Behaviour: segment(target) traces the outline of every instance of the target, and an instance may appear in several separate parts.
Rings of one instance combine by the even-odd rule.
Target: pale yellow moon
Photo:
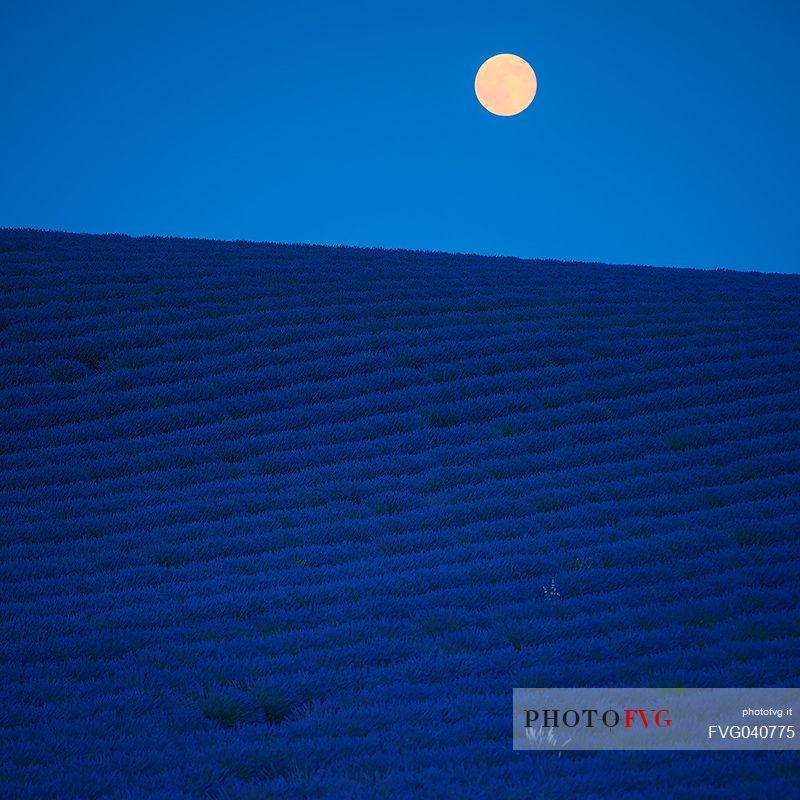
[[[478,70],[475,79],[475,93],[482,106],[495,115],[504,116],[511,116],[521,113],[532,103],[537,90],[537,79],[533,69],[524,59],[512,54],[498,54],[485,61]]]

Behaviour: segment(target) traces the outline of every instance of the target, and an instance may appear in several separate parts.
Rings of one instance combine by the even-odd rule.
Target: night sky
[[[800,6],[786,2],[547,2],[243,3],[164,3],[6,3],[0,9],[0,226],[426,249],[621,263],[800,272],[796,238],[800,176]],[[539,78],[536,99],[519,117],[498,118],[480,107],[473,90],[474,73],[486,58],[507,51],[528,60]]]

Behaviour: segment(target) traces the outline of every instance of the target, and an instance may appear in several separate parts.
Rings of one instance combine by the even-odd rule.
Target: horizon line
[[[0,225],[0,232],[15,232],[90,237],[112,237],[138,240],[147,239],[159,239],[177,241],[257,245],[268,245],[290,247],[327,248],[392,252],[415,254],[460,256],[474,258],[518,260],[516,261],[569,265],[678,270],[685,270],[701,272],[729,272],[733,273],[789,276],[800,277],[800,273],[724,267],[693,267],[659,264],[593,261],[547,257],[528,257],[509,254],[497,254],[417,248],[363,245],[342,243],[329,243],[231,238],[219,238],[207,236],[128,233],[115,231],[99,232],[44,228],[4,226]]]

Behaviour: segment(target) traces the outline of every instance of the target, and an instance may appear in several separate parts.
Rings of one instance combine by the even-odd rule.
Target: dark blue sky
[[[0,226],[413,248],[613,262],[800,272],[797,244],[800,176],[800,5],[784,1],[532,2],[435,2],[158,3],[3,3],[0,9]],[[475,72],[485,59],[499,52],[513,52],[529,60],[539,79],[538,95],[528,110],[517,117],[498,118],[481,109],[472,90]]]

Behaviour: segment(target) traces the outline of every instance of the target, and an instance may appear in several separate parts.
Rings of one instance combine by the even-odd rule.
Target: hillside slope
[[[0,623],[0,796],[17,798],[444,797],[690,796],[788,797],[798,778],[796,753],[514,753],[511,749],[511,689],[516,686],[792,686],[800,673],[800,400],[800,277],[563,263],[427,253],[1,230],[0,235],[0,511],[2,515]]]

